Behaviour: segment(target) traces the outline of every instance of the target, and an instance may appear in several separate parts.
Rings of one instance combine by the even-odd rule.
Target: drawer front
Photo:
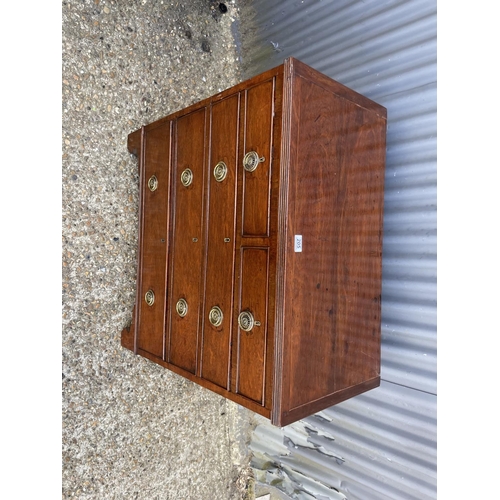
[[[208,198],[206,281],[205,292],[205,306],[203,316],[203,331],[201,376],[206,379],[224,388],[229,387],[230,345],[232,326],[232,314],[234,259],[236,175],[239,102],[238,94],[211,105],[211,113],[210,150],[208,172]]]
[[[274,78],[251,88],[244,92],[245,100],[244,127],[244,144],[240,157],[240,164],[243,165],[242,236],[251,237],[269,237],[270,201],[272,147],[274,88]]]
[[[140,270],[138,278],[140,282],[137,303],[138,313],[137,348],[162,359],[164,354],[164,330],[166,279],[166,264],[168,228],[168,204],[169,182],[170,152],[170,122],[166,122],[161,126],[145,131],[143,141],[142,174],[141,191],[142,207],[140,262]]]
[[[169,362],[192,373],[196,373],[197,355],[197,344],[199,336],[199,317],[201,309],[201,298],[203,251],[203,207],[205,175],[204,161],[205,155],[205,133],[206,109],[204,108],[180,118],[176,121],[174,163],[172,181],[172,189],[174,208],[171,253],[171,276],[168,315],[170,326],[168,357]]]
[[[240,257],[240,274],[239,307],[235,314],[239,318],[235,328],[238,328],[237,341],[237,365],[236,392],[263,405],[265,404],[265,396],[266,351],[268,330],[267,323],[269,268],[269,248],[241,248]]]

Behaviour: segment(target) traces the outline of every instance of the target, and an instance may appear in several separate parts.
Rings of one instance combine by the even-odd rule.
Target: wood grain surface
[[[291,57],[283,65],[131,133],[128,139],[129,150],[139,156],[141,177],[140,237],[138,291],[132,327],[122,332],[122,345],[173,371],[268,418],[276,425],[285,425],[380,385],[380,314],[386,119],[386,109]],[[252,173],[243,168],[243,157],[252,150],[263,160]],[[251,313],[256,323],[248,333],[238,326],[238,315],[244,311]],[[218,327],[209,322],[212,307],[220,308],[224,318]],[[192,185],[182,186],[179,175],[188,167],[194,175]],[[216,179],[213,170],[219,161],[228,166],[225,179]],[[159,190],[148,193],[147,180],[153,173],[159,179]],[[188,312],[183,318],[175,310],[179,299],[187,300]],[[154,288],[155,305],[146,306],[142,295]]]
[[[172,202],[173,206],[172,241],[170,249],[170,274],[168,318],[169,326],[169,337],[168,362],[192,372],[196,373],[197,361],[197,349],[199,336],[199,317],[202,310],[202,272],[204,257],[204,189],[206,172],[205,163],[205,131],[207,110],[203,108],[176,119],[176,134],[175,155],[172,173]],[[189,168],[193,176],[191,185],[185,187],[181,181],[181,174]],[[187,315],[181,316],[176,312],[176,305],[182,298],[187,304]]]

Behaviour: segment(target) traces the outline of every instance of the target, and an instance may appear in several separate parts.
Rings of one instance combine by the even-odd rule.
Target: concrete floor
[[[62,468],[63,498],[93,499],[202,500],[253,498],[246,444],[250,415],[244,409],[120,347],[120,331],[130,323],[135,292],[138,216],[138,184],[137,159],[127,152],[127,135],[137,128],[240,82],[240,64],[233,34],[239,15],[236,3],[227,1],[228,12],[221,14],[217,2],[194,0],[187,2],[151,0],[88,0],[84,1],[63,1],[62,101],[63,151],[63,399]]]

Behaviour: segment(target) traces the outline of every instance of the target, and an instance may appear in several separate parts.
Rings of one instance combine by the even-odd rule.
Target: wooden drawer
[[[284,425],[380,385],[380,313],[382,226],[385,155],[386,109],[290,57],[281,66],[131,133],[128,141],[129,151],[140,157],[141,191],[138,279],[133,325],[122,332],[122,345],[203,386],[271,419],[274,425]],[[158,178],[158,189],[150,192],[147,186],[151,174]],[[149,306],[144,297],[149,289],[154,290],[155,302]]]

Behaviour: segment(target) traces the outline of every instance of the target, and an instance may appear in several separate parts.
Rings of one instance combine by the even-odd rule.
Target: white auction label
[[[295,252],[302,252],[302,235],[295,235],[294,244],[294,248]]]

